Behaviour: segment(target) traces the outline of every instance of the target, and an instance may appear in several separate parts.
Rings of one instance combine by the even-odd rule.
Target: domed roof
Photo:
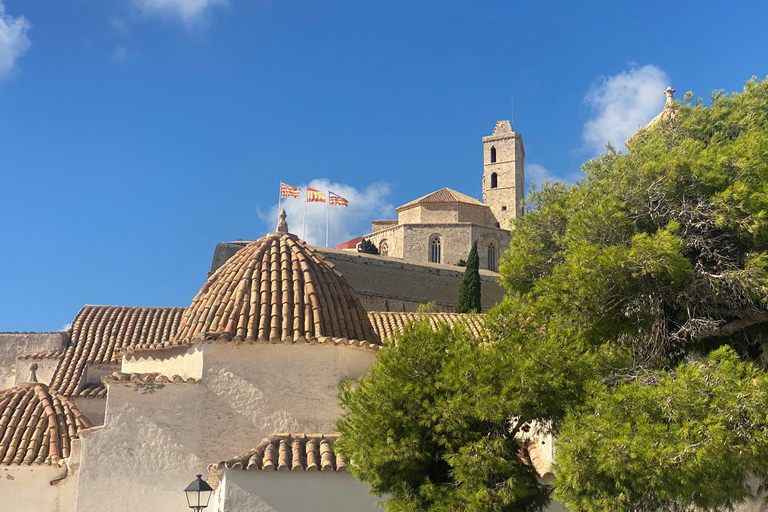
[[[0,465],[22,465],[41,464],[62,466],[70,454],[73,439],[77,438],[80,430],[92,427],[91,422],[67,399],[55,393],[51,393],[46,385],[34,382],[9,389],[0,391]]]
[[[314,249],[293,235],[278,232],[270,234],[245,246],[212,274],[183,314],[177,333],[170,345],[179,345],[201,335],[209,339],[223,337],[240,341],[325,341],[328,337],[337,343],[344,339],[379,344],[366,312],[347,280]]]

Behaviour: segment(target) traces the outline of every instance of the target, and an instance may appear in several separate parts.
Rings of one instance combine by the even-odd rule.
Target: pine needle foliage
[[[768,341],[768,82],[751,79],[740,94],[713,93],[710,103],[676,104],[672,118],[636,135],[623,155],[609,146],[605,154],[584,164],[585,178],[571,186],[547,183],[528,194],[525,216],[515,220],[510,249],[503,255],[499,271],[508,296],[485,317],[488,340],[477,340],[460,327],[433,332],[426,323],[410,326],[395,344],[379,351],[377,361],[356,389],[342,388],[339,451],[354,460],[353,474],[369,483],[372,493],[389,495],[388,511],[539,511],[548,504],[551,492],[572,511],[597,512],[726,511],[768,486],[768,375],[763,351]],[[526,424],[557,437],[554,487],[542,486],[524,460]]]

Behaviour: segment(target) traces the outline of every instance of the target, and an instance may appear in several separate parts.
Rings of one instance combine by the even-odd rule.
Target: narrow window
[[[439,263],[441,262],[441,241],[439,236],[433,236],[433,237],[430,243],[430,262]]]
[[[488,246],[488,269],[492,271],[497,271],[497,251],[496,246],[494,242],[490,242]]]
[[[379,254],[383,256],[388,256],[388,243],[385,239],[380,243],[379,250]]]
[[[491,163],[495,163],[496,161],[496,149],[497,148],[493,147],[491,149]]]
[[[492,173],[491,176],[491,188],[497,188],[497,175],[496,173]]]

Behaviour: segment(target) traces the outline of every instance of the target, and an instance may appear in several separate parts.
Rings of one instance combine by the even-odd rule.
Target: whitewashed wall
[[[367,484],[356,481],[352,475],[345,472],[321,471],[257,471],[227,470],[224,474],[217,492],[209,506],[215,512],[348,512],[382,511],[376,504],[381,499],[367,494]]]
[[[99,510],[183,512],[188,510],[182,491],[197,473],[206,474],[207,465],[235,456],[257,445],[265,437],[274,432],[333,433],[340,410],[337,403],[337,389],[340,382],[362,376],[375,358],[375,351],[360,348],[317,345],[263,345],[206,344],[202,346],[203,362],[202,382],[198,384],[165,384],[150,386],[127,383],[110,383],[104,425],[82,433],[82,467],[78,492],[77,510],[81,512]],[[151,365],[144,360],[145,371],[163,371],[162,363]]]
[[[24,465],[0,466],[0,509],[4,512],[74,512],[77,496],[79,459],[80,455],[78,441],[74,441],[69,466],[64,467],[41,465]]]

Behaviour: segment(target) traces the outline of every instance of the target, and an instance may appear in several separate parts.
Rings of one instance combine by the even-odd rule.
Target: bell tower
[[[510,220],[523,215],[523,210],[525,186],[524,175],[524,161],[525,153],[521,134],[514,132],[509,121],[497,121],[492,135],[483,137],[483,146],[484,168],[482,189],[484,202],[491,210],[501,228],[510,229]]]

